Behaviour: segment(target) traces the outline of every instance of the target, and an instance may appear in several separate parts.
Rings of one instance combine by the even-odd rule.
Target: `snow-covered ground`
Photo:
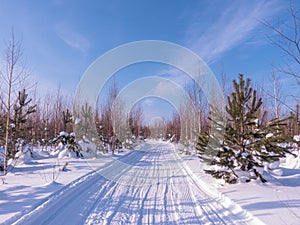
[[[227,185],[220,189],[223,193],[240,205],[255,216],[259,218],[267,224],[278,225],[296,225],[300,224],[300,171],[299,167],[293,167],[294,163],[288,162],[283,162],[277,170],[279,170],[281,175],[276,175],[270,176],[269,174],[265,174],[265,176],[269,182],[264,184],[260,182],[252,182],[248,184],[243,183],[235,185]],[[297,160],[293,159],[292,161],[299,161],[299,156]]]
[[[165,142],[148,142],[142,149],[133,151],[127,150],[112,157],[108,155],[103,155],[97,159],[60,159],[52,158],[45,155],[29,163],[17,166],[12,173],[7,174],[5,181],[8,184],[0,185],[0,224],[7,224],[249,224],[247,223],[258,224],[262,221],[267,224],[300,224],[300,192],[299,169],[288,168],[291,164],[287,162],[282,164],[282,175],[275,178],[269,176],[270,183],[261,184],[257,181],[245,184],[218,185],[216,181],[201,171],[198,158],[194,156],[179,155],[173,144]],[[60,171],[67,161],[66,171]]]
[[[258,219],[266,224],[277,225],[296,225],[300,224],[300,156],[296,149],[295,153],[299,155],[295,157],[289,154],[285,159],[281,159],[279,163],[273,163],[272,168],[273,169],[263,173],[263,176],[269,181],[263,184],[258,179],[257,181],[253,180],[249,183],[225,184],[222,182],[216,182],[216,180],[208,175],[202,172],[201,164],[199,164],[195,158],[187,162],[189,168],[193,171],[193,175],[197,177],[196,179],[201,181],[209,185],[210,189],[217,190],[222,197],[220,198],[228,198],[239,205]]]

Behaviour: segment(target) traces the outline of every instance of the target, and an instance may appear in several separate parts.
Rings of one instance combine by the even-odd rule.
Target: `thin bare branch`
[[[295,10],[294,5],[292,0],[290,0],[290,6],[288,12],[290,16],[290,20],[288,24],[283,24],[282,28],[276,27],[270,23],[266,21],[262,21],[260,22],[276,34],[277,35],[272,37],[268,36],[267,37],[271,43],[278,48],[286,55],[290,62],[286,64],[287,69],[280,68],[280,72],[291,76],[296,78],[298,84],[300,84],[300,75],[298,70],[296,69],[300,67],[300,47],[299,28],[300,30],[299,21],[299,16],[297,15],[299,12]],[[291,66],[291,63],[296,65]],[[278,39],[275,39],[276,36]]]

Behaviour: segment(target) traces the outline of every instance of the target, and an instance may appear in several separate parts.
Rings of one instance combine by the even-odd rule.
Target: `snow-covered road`
[[[224,207],[219,200],[212,197],[206,193],[198,182],[186,167],[184,162],[178,155],[173,145],[165,142],[158,142],[145,145],[143,149],[131,152],[123,156],[116,157],[110,162],[90,173],[76,180],[62,189],[32,211],[19,219],[13,224],[62,224],[66,225],[85,224],[246,224],[253,223],[252,217],[244,211],[238,210],[234,207]]]

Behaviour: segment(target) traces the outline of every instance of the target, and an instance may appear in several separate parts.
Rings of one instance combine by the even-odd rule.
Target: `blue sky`
[[[236,78],[239,73],[243,73],[257,83],[266,82],[270,80],[272,65],[280,65],[282,56],[278,49],[267,40],[266,35],[273,35],[260,21],[265,20],[275,24],[284,22],[287,18],[287,10],[289,6],[289,1],[281,0],[262,1],[230,0],[205,0],[197,1],[173,0],[175,1],[159,0],[146,1],[136,0],[95,1],[97,0],[85,1],[58,0],[42,1],[34,0],[28,1],[2,0],[0,6],[0,49],[3,53],[5,40],[9,39],[12,26],[18,39],[22,41],[26,65],[32,72],[33,76],[39,83],[40,91],[45,92],[55,90],[59,84],[66,93],[73,93],[80,78],[89,65],[97,58],[109,50],[125,43],[142,40],[161,40],[174,42],[190,49],[200,56],[210,67],[219,80],[223,69],[226,73],[229,81]],[[128,69],[128,76],[121,81],[122,85],[141,76],[166,74],[178,80],[183,79],[177,70],[161,65],[147,65]]]

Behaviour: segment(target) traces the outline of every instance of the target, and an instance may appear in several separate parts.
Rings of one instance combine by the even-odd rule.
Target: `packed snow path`
[[[26,215],[20,218],[15,224],[51,224],[55,225],[60,224],[69,225],[82,224],[247,224],[250,219],[243,213],[237,213],[234,209],[228,209],[222,206],[219,201],[211,197],[203,191],[201,187],[188,171],[176,153],[172,143],[159,143],[146,144],[142,150],[133,151],[110,162],[93,172],[83,176],[61,190],[35,209]]]

